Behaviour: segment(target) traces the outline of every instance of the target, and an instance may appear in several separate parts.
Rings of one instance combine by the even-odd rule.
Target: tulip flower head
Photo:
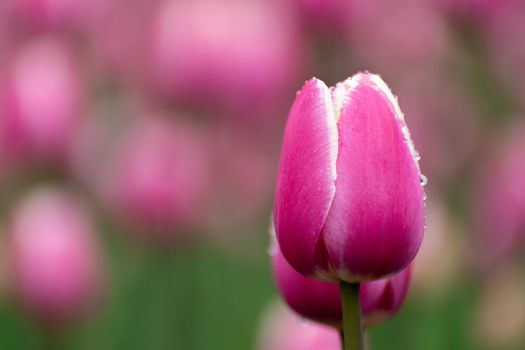
[[[83,85],[83,78],[74,56],[67,45],[56,37],[48,36],[42,36],[23,45],[13,56],[5,74],[0,93],[0,112],[2,116],[0,120],[0,132],[1,142],[6,142],[10,158],[29,157],[36,160],[42,160],[63,161],[67,156],[76,133],[83,119],[84,90]]]
[[[173,239],[174,237],[167,233],[178,232],[183,228],[193,227],[197,221],[209,192],[209,186],[207,145],[198,129],[184,123],[172,123],[166,117],[152,116],[140,120],[127,131],[116,149],[112,165],[105,180],[103,193],[111,210],[133,227],[139,228],[148,233],[145,237],[155,240]]]
[[[335,281],[360,282],[387,277],[406,268],[414,258],[421,244],[424,228],[424,180],[418,164],[418,156],[396,99],[380,77],[369,73],[360,73],[331,88],[315,78],[307,82],[296,98],[289,115],[284,137],[277,180],[274,219],[277,238],[284,257],[301,274]]]
[[[290,308],[302,316],[315,321],[341,328],[342,318],[342,310],[339,286],[337,283],[316,280],[304,276],[294,270],[279,251],[273,257],[273,270],[278,290]],[[411,276],[411,265],[398,274],[390,278],[363,283],[360,288],[361,307],[364,327],[371,327],[383,323],[395,315],[402,305],[407,293]]]
[[[76,199],[69,194],[55,189],[42,189],[24,198],[16,209],[10,227],[9,269],[13,280],[13,291],[24,307],[37,318],[46,322],[59,323],[72,320],[82,316],[88,311],[99,291],[100,283],[100,268],[93,233],[93,228],[85,210]]]

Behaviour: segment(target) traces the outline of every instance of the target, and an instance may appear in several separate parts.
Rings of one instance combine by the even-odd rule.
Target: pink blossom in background
[[[259,350],[341,350],[341,343],[339,333],[337,330],[331,327],[302,319],[287,309],[279,303],[275,303],[267,310],[263,319],[256,349]]]
[[[279,250],[273,257],[273,268],[274,276],[279,291],[289,306],[300,315],[309,319],[341,328],[342,320],[342,310],[340,292],[338,283],[315,280],[302,275],[292,268]],[[371,327],[381,324],[395,315],[404,301],[409,287],[412,267],[409,267],[393,277],[361,284],[360,289],[361,306],[363,323],[364,327]]]
[[[473,255],[475,260],[484,270],[489,267],[495,268],[503,262],[512,259],[513,255],[523,251],[525,240],[525,184],[523,180],[525,176],[525,123],[513,124],[509,131],[503,135],[500,142],[488,154],[488,158],[479,170],[477,181],[474,188],[472,201],[473,219],[472,237],[473,241]]]
[[[401,112],[394,96],[379,76],[367,73],[359,73],[330,89],[322,81],[315,79],[309,80],[298,94],[289,114],[281,154],[275,195],[274,222],[279,245],[288,262],[303,275],[338,281],[361,282],[385,277],[405,269],[415,256],[423,239],[424,223],[424,193],[417,155]]]
[[[151,55],[147,60],[146,69],[156,93],[184,104],[192,104],[200,108],[208,107],[216,114],[218,107],[229,112],[237,112],[243,119],[252,119],[261,114],[270,115],[276,103],[291,97],[303,63],[302,39],[299,32],[294,15],[290,12],[286,1],[258,1],[206,0],[184,1],[165,0],[158,9],[151,31],[151,38],[148,44]]]
[[[137,225],[153,239],[163,239],[174,238],[172,233],[182,231],[195,225],[202,217],[202,213],[209,190],[210,181],[213,169],[210,167],[207,144],[204,140],[204,133],[189,122],[171,120],[165,116],[154,115],[142,118],[133,123],[118,142],[110,160],[108,172],[103,178],[102,195],[107,201],[108,209],[133,227]]]
[[[39,161],[62,162],[66,158],[78,127],[84,116],[85,85],[83,77],[74,55],[68,46],[57,37],[41,36],[21,45],[9,60],[2,73],[0,91],[0,108],[2,116],[0,123],[0,142],[10,160],[15,161],[21,157]]]
[[[24,307],[36,317],[44,321],[62,322],[81,317],[93,307],[93,303],[99,294],[101,285],[101,269],[95,238],[95,233],[88,213],[79,200],[72,194],[60,189],[47,187],[39,189],[28,194],[19,201],[13,210],[8,230],[9,236],[9,263],[10,281],[13,285],[13,291]]]

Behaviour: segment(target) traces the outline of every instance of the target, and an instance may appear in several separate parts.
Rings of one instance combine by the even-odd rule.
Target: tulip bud
[[[96,248],[93,236],[94,232],[85,208],[71,195],[56,189],[42,189],[24,198],[16,208],[9,229],[10,236],[9,267],[13,283],[13,291],[24,307],[39,319],[53,323],[67,321],[83,316],[89,309],[99,289],[100,272]]]
[[[252,1],[209,0],[177,1],[164,1],[159,8],[151,30],[151,57],[147,60],[150,80],[158,94],[177,101],[196,105],[201,108],[206,105],[216,113],[218,107],[229,112],[239,113],[243,118],[255,118],[259,111],[259,106],[264,106],[263,110],[267,111],[287,91],[291,91],[302,65],[301,61],[302,41],[292,13],[283,1]]]
[[[341,349],[341,343],[339,333],[334,329],[325,325],[309,322],[302,319],[288,310],[281,303],[271,304],[271,308],[266,313],[263,319],[262,330],[259,337],[257,349],[260,350],[337,350]]]
[[[333,282],[321,281],[305,277],[293,269],[279,250],[273,257],[273,270],[279,292],[290,307],[299,314],[309,319],[341,328],[342,318],[342,310],[339,284]],[[360,284],[360,297],[363,323],[364,327],[370,327],[380,324],[394,316],[401,306],[407,294],[411,275],[411,266],[393,277]]]
[[[396,99],[379,76],[367,73],[360,73],[330,89],[322,81],[315,79],[309,80],[298,94],[289,115],[285,133],[277,179],[274,220],[279,245],[288,262],[302,274],[336,281],[359,282],[386,277],[405,269],[414,258],[422,241],[424,228],[424,193],[417,155]]]
[[[83,86],[81,75],[67,46],[55,37],[42,37],[22,46],[12,57],[5,73],[0,95],[0,112],[2,116],[0,120],[0,142],[5,142],[11,159],[26,156],[40,160],[63,161],[69,150],[77,129],[82,119],[82,107],[84,95]]]
[[[148,238],[173,238],[165,235],[176,230],[177,232],[196,223],[201,214],[209,188],[209,174],[206,144],[198,130],[184,123],[173,123],[166,118],[156,116],[145,118],[139,121],[126,132],[117,146],[103,186],[103,195],[113,212],[132,227],[138,227],[151,234]]]

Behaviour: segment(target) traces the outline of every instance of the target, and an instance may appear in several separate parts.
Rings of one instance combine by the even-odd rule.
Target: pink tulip
[[[82,118],[82,108],[84,96],[83,82],[73,57],[67,46],[57,38],[51,37],[40,37],[22,46],[14,55],[3,77],[0,95],[0,106],[2,117],[0,121],[0,143],[4,142],[4,146],[14,159],[27,156],[40,161],[44,160],[63,161],[68,152]]]
[[[337,281],[359,282],[386,277],[405,269],[414,258],[422,241],[424,228],[424,196],[417,154],[413,146],[405,121],[394,96],[379,76],[366,73],[360,73],[330,89],[321,80],[311,79],[299,92],[290,112],[286,128],[278,173],[274,214],[274,222],[278,240],[284,256],[295,269],[306,276],[314,276]]]
[[[279,250],[273,257],[273,270],[279,292],[290,307],[296,312],[302,316],[315,321],[329,324],[341,328],[342,318],[342,308],[339,287],[337,283],[316,280],[303,276],[291,267]],[[402,305],[408,290],[411,274],[410,266],[400,273],[390,278],[364,283],[360,286],[360,294],[363,323],[364,327],[370,327],[380,324],[394,316]]]
[[[94,240],[94,232],[87,211],[74,196],[62,190],[51,188],[37,190],[23,199],[15,208],[9,229],[10,237],[9,265],[16,295],[25,307],[37,317],[45,321],[58,322],[68,321],[83,315],[92,307],[100,286],[100,268]]]
[[[202,208],[209,189],[210,172],[206,144],[198,130],[186,123],[180,122],[176,123],[158,115],[137,121],[121,138],[112,157],[110,169],[104,180],[103,193],[113,211],[125,221],[150,233],[152,238],[158,233],[160,238],[169,238],[164,236],[167,232],[179,231],[195,224],[200,217]]]
[[[173,98],[179,102],[211,107],[216,114],[216,106],[229,112],[243,111],[242,117],[252,119],[262,106],[264,112],[287,92],[291,93],[301,68],[301,40],[293,17],[283,1],[260,1],[204,0],[182,1],[167,0],[160,6],[151,30],[151,56],[147,61],[150,79],[158,92],[165,97]]]
[[[487,160],[480,170],[477,189],[474,193],[473,204],[473,215],[474,223],[473,234],[476,262],[482,265],[484,270],[488,267],[494,267],[503,262],[510,259],[525,248],[525,184],[523,180],[525,173],[525,124],[514,124],[511,131],[503,136],[505,137],[499,146],[494,147]]]
[[[328,326],[306,321],[289,311],[282,304],[274,304],[268,311],[263,320],[262,329],[259,339],[257,349],[260,350],[341,350],[341,343],[339,333],[334,329]]]

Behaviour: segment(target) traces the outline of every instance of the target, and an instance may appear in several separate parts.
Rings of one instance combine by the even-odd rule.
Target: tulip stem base
[[[354,283],[340,282],[340,289],[342,305],[343,321],[343,338],[344,350],[364,350],[363,341],[363,334],[361,322],[360,293],[360,283]]]

